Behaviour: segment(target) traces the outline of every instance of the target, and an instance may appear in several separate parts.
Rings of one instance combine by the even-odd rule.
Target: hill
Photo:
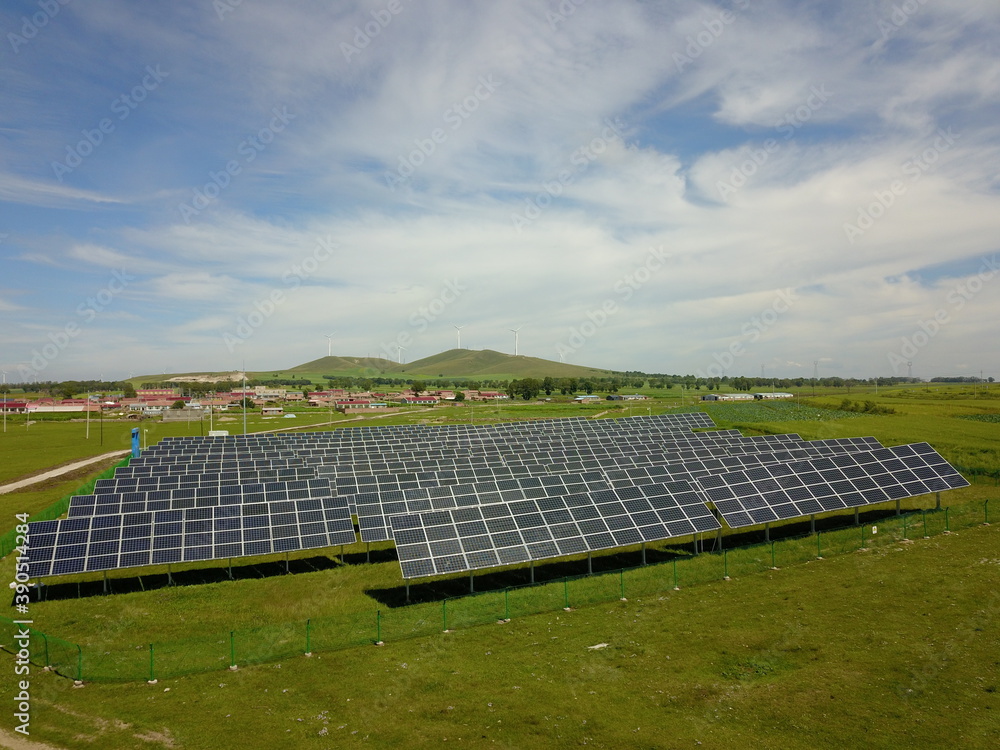
[[[400,364],[384,358],[372,357],[326,356],[285,370],[247,371],[247,377],[253,379],[286,378],[303,378],[319,383],[326,377],[453,378],[467,378],[479,380],[503,380],[533,377],[573,378],[606,377],[614,374],[608,370],[564,363],[520,355],[516,356],[491,350],[452,349],[414,362]],[[243,374],[239,372],[202,372],[135,376],[130,380],[137,388],[147,382],[214,382],[226,379],[239,380]]]
[[[402,377],[464,377],[480,379],[501,379],[535,377],[603,377],[613,374],[606,370],[551,361],[534,357],[516,356],[490,350],[453,349],[409,363],[397,364],[385,359],[350,357],[325,357],[291,368],[287,372],[291,374],[314,374],[340,376],[371,376],[380,375]]]

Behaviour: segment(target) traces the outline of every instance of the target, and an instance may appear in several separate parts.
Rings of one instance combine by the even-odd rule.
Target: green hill
[[[374,357],[358,357],[326,356],[282,371],[290,376],[300,375],[305,376],[310,374],[329,375],[345,377],[372,377],[380,375],[392,376],[401,372],[407,365],[400,365],[387,359]]]
[[[599,377],[611,375],[610,371],[524,356],[515,356],[491,350],[453,349],[409,363],[398,364],[385,359],[348,357],[324,357],[292,368],[286,371],[291,374],[314,374],[340,376],[373,376],[377,374],[401,377],[466,377],[480,379],[503,379],[533,377]]]
[[[247,377],[252,379],[289,378],[309,379],[319,384],[325,377],[454,378],[468,378],[478,380],[502,380],[532,377],[541,379],[547,376],[555,378],[569,378],[606,377],[612,375],[611,371],[519,355],[515,356],[491,350],[452,349],[414,362],[400,364],[384,358],[370,357],[327,356],[284,370],[247,371]],[[238,380],[241,374],[229,372],[222,373],[202,372],[134,376],[131,380],[137,388],[147,382],[175,382],[181,384],[186,381],[217,381],[232,377]]]

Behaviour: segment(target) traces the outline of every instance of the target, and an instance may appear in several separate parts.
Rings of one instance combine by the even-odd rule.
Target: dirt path
[[[0,486],[0,494],[5,494],[42,482],[46,480],[76,471],[87,466],[114,458],[126,455],[131,451],[126,449],[112,452],[70,463],[60,467],[43,472],[28,478]]]
[[[57,750],[59,749],[49,744],[32,741],[19,734],[12,734],[0,729],[0,747],[12,750]]]

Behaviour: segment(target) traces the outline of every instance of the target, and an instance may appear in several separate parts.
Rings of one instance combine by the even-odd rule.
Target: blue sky
[[[207,370],[278,370],[323,356],[332,331],[334,353],[411,361],[456,346],[458,324],[463,347],[513,352],[515,327],[520,354],[608,368],[674,373],[799,376],[873,376],[1000,375],[1000,95],[1000,5],[946,0],[837,4],[802,2],[476,2],[403,0],[335,3],[246,0],[148,2],[6,2],[0,15],[0,364],[11,382]]]

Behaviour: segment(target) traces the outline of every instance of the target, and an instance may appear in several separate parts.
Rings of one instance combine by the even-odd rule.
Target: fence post
[[[564,580],[564,609],[569,611],[570,607],[568,592],[568,576]]]
[[[863,523],[860,527],[861,537],[861,543],[860,550],[866,550],[865,543],[864,532],[865,526]]]
[[[989,521],[988,510],[990,500],[986,499],[984,503],[984,524],[989,525]]]
[[[447,622],[447,614],[446,607],[447,599],[443,599],[442,602],[443,631],[446,632],[448,631]]]
[[[504,617],[505,621],[510,621],[509,596],[509,587],[504,589]]]
[[[154,646],[151,642],[149,645],[149,653],[150,657],[149,662],[149,677],[148,684],[156,684],[157,681],[155,677],[154,662]]]
[[[237,670],[237,667],[235,657],[235,631],[230,631],[230,664],[229,669],[233,671]]]
[[[816,534],[817,542],[817,559],[823,559],[822,555],[821,546],[821,532],[817,530]]]
[[[47,637],[42,631],[33,631],[42,636],[44,645],[44,662],[43,666],[47,669],[50,665],[49,656],[49,649]]]
[[[79,644],[75,644],[78,650],[77,669],[76,684],[82,684],[82,649]]]
[[[951,534],[950,527],[950,516],[949,512],[951,507],[945,507],[945,534]]]
[[[675,556],[672,561],[673,565],[674,590],[679,590],[677,568],[677,559]]]
[[[311,618],[307,618],[306,625],[306,646],[305,655],[311,655]]]
[[[381,645],[383,642],[381,636],[381,617],[380,610],[377,610],[376,615],[376,626],[377,630],[376,639],[376,645]]]
[[[624,574],[624,569],[620,569],[620,597],[621,601],[626,601],[624,583],[623,572]]]
[[[772,564],[771,569],[773,570],[777,570],[775,559],[775,543],[773,540],[770,542],[771,550],[771,560]]]
[[[906,541],[908,540],[907,532],[908,534],[907,525],[907,515],[903,515],[902,519],[903,521],[903,540]]]
[[[724,575],[723,580],[730,580],[730,577],[728,573],[728,549],[723,549],[724,557]]]

